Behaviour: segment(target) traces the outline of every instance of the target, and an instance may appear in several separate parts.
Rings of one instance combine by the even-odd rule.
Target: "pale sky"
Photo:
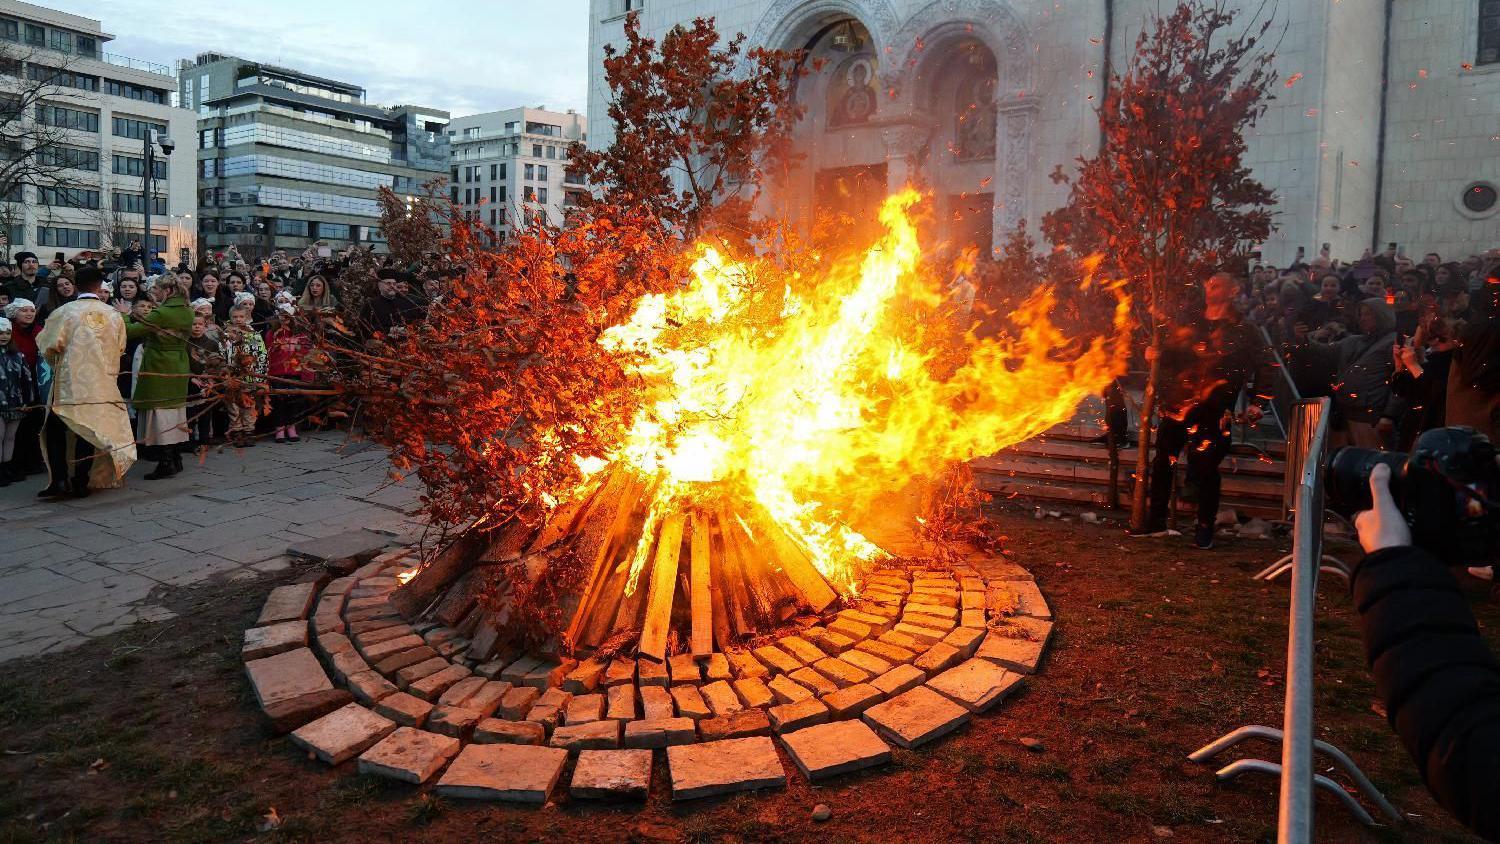
[[[194,0],[162,3],[149,0],[31,0],[50,7],[100,20],[115,39],[104,46],[104,51],[171,66],[202,51],[217,51],[284,66],[364,86],[370,104],[419,104],[448,110],[455,116],[525,105],[586,110],[588,0],[407,0],[256,0],[252,3]]]

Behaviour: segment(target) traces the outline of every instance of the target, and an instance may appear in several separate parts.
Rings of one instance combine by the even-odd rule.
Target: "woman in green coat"
[[[179,446],[188,440],[187,396],[190,376],[188,345],[194,314],[187,301],[187,294],[193,280],[190,273],[162,276],[151,290],[159,304],[148,316],[127,321],[127,339],[143,341],[140,373],[130,400],[137,413],[142,456],[157,460],[156,468],[144,477],[149,480],[171,477],[182,470]]]

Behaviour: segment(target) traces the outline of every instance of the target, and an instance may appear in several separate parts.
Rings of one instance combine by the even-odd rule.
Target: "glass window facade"
[[[147,131],[154,131],[159,135],[166,135],[166,125],[149,121],[123,117],[114,117],[112,123],[112,134],[117,137],[122,137],[136,139],[145,139]]]
[[[380,146],[261,123],[250,123],[227,128],[223,132],[221,145],[260,144],[317,152],[329,155],[386,163],[393,160],[389,146]]]
[[[39,204],[50,206],[89,209],[98,209],[100,205],[100,191],[83,188],[72,188],[56,186],[40,186],[38,190],[38,198]]]
[[[351,187],[374,189],[393,186],[394,178],[390,175],[288,158],[263,155],[230,156],[222,160],[222,177],[245,175],[265,175]]]
[[[346,224],[318,222],[317,225],[317,236],[321,238],[343,240],[350,240],[352,235],[352,227]]]
[[[134,85],[114,80],[105,79],[105,92],[111,95],[136,100],[159,104],[168,104],[168,94],[164,90]]]
[[[66,146],[53,146],[43,148],[40,152],[38,158],[43,165],[90,171],[98,171],[100,166],[100,156],[97,150]]]
[[[379,217],[379,207],[376,200],[270,186],[249,187],[246,192],[252,192],[259,198],[253,203],[266,206],[294,208],[312,211],[339,213],[367,217]]]
[[[143,214],[145,209],[145,201],[144,194],[115,191],[112,195],[112,206],[113,210],[126,213]],[[153,215],[163,216],[167,214],[167,201],[165,196],[155,195],[153,199],[151,211]]]
[[[72,109],[57,105],[39,104],[37,108],[37,120],[44,125],[97,133],[99,129],[99,115],[94,112],[89,112]]]
[[[123,175],[139,177],[143,176],[145,171],[145,163],[144,158],[137,156],[132,156],[115,153],[112,157],[112,172],[117,175]],[[153,161],[153,179],[167,179],[167,162],[158,159]]]
[[[65,87],[88,91],[99,91],[100,77],[45,66],[32,63],[27,64],[27,75],[29,79],[48,85]]]
[[[310,222],[305,220],[278,218],[275,224],[275,234],[283,236],[291,236],[306,237],[310,235]]]
[[[100,239],[100,233],[96,230],[90,230],[61,227],[37,226],[37,244],[43,246],[95,249],[99,247]]]

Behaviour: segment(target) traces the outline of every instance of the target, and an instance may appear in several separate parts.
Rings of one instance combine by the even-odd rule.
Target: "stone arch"
[[[776,0],[762,16],[755,30],[746,43],[748,48],[762,47],[774,49],[800,49],[828,19],[838,17],[856,18],[870,33],[878,55],[883,55],[892,35],[900,20],[889,0]]]

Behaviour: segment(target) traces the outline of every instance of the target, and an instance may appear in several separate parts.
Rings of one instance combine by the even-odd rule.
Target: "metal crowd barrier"
[[[1278,841],[1284,844],[1305,844],[1312,841],[1314,789],[1322,789],[1334,795],[1360,822],[1374,827],[1375,820],[1340,784],[1313,771],[1314,751],[1324,754],[1354,781],[1356,789],[1395,824],[1403,818],[1345,753],[1315,738],[1313,716],[1314,680],[1314,616],[1318,578],[1324,558],[1321,552],[1324,519],[1323,468],[1328,432],[1328,398],[1298,402],[1294,409],[1288,449],[1288,478],[1297,478],[1291,503],[1293,509],[1294,548],[1288,564],[1292,575],[1283,729],[1260,726],[1241,726],[1189,755],[1191,761],[1205,763],[1248,738],[1261,738],[1282,743],[1281,764],[1258,759],[1239,759],[1220,769],[1216,777],[1223,782],[1249,771],[1280,774]],[[1293,493],[1289,479],[1288,494]]]
[[[1320,429],[1327,429],[1329,399],[1322,398],[1295,401],[1290,409],[1283,489],[1282,509],[1283,519],[1294,519],[1298,509],[1298,497],[1302,487],[1304,471],[1308,463],[1322,464],[1326,448],[1326,434],[1318,440],[1314,451],[1314,440]],[[1293,552],[1280,558],[1254,576],[1258,580],[1270,581],[1292,570],[1296,551],[1295,543]],[[1321,541],[1319,547],[1319,566],[1321,571],[1336,575],[1348,582],[1352,573],[1348,566],[1335,557],[1321,553]],[[1318,503],[1318,522],[1320,538],[1324,515],[1320,487]]]

